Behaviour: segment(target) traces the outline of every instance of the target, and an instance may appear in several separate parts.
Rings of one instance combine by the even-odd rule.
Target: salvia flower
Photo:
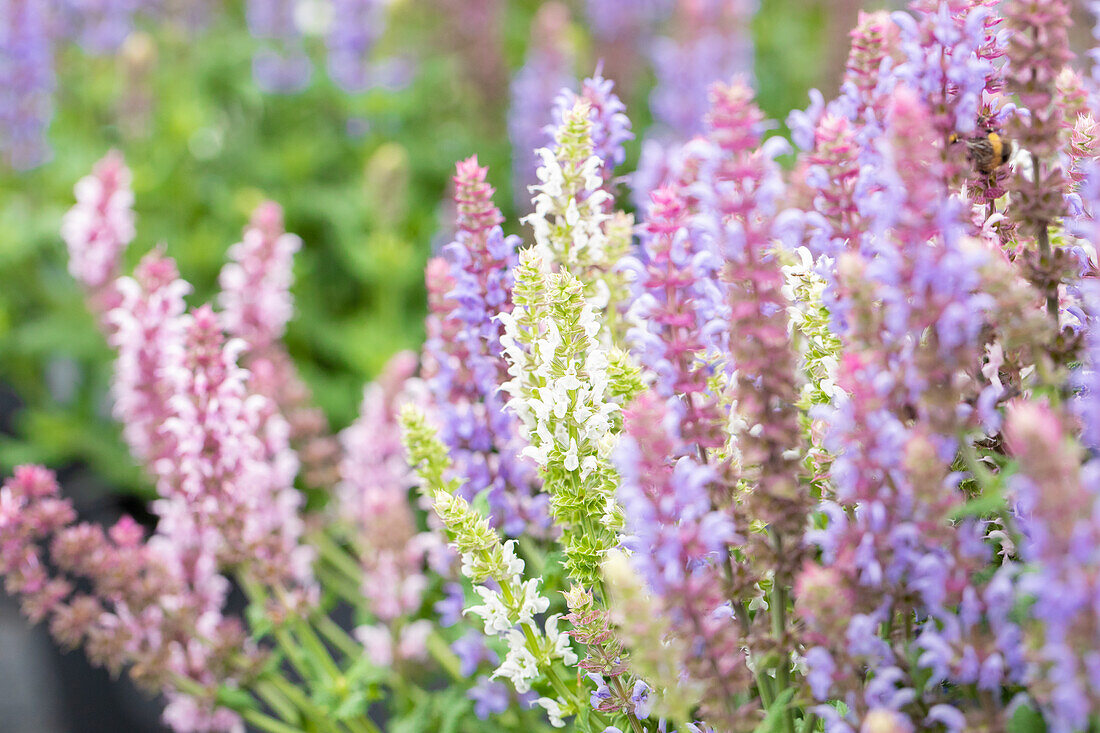
[[[0,32],[0,55],[3,59],[0,71],[0,154],[9,165],[18,170],[32,168],[46,161],[51,155],[45,135],[53,114],[53,93],[56,82],[53,61],[53,20],[49,2],[45,0],[5,0],[0,5],[0,15],[4,20]]]
[[[603,189],[604,181],[600,174],[604,163],[594,154],[592,136],[593,124],[588,103],[579,98],[572,108],[566,112],[556,130],[554,148],[545,147],[537,150],[542,162],[537,171],[538,183],[532,187],[534,211],[522,220],[532,227],[536,248],[547,265],[558,265],[582,280],[594,307],[602,309],[611,305],[611,295],[619,290],[612,269],[617,248],[608,234],[608,224],[613,219],[607,212],[610,194]]]
[[[504,411],[504,397],[497,390],[508,377],[500,343],[503,327],[495,315],[511,310],[512,268],[520,241],[516,236],[505,237],[499,225],[503,217],[492,201],[493,188],[485,181],[487,172],[474,158],[458,163],[455,179],[456,239],[444,248],[438,267],[447,274],[428,283],[437,300],[434,328],[425,344],[426,382],[433,396],[435,413],[442,427],[441,437],[450,449],[457,471],[468,479],[458,492],[467,501],[486,489],[494,523],[513,537],[528,528],[538,533],[547,523],[543,501],[534,496],[536,477],[531,465],[517,456],[522,447],[515,418]]]
[[[503,638],[509,647],[505,657],[490,679],[501,677],[509,679],[518,693],[528,693],[540,680],[554,678],[553,663],[557,659],[567,666],[576,665],[577,659],[566,638],[557,631],[557,614],[548,616],[541,630],[535,617],[549,609],[549,600],[539,592],[540,578],[522,579],[526,563],[515,554],[515,540],[503,541],[485,519],[454,493],[461,480],[444,478],[449,471],[446,448],[439,440],[423,413],[407,405],[401,416],[403,438],[409,461],[420,477],[422,490],[432,501],[433,510],[443,523],[452,544],[462,559],[462,574],[472,582],[481,603],[467,607],[465,613],[481,617],[485,635]],[[560,728],[563,716],[577,711],[576,701],[553,701],[554,706],[546,706],[551,723]]]
[[[603,77],[598,69],[595,75],[582,81],[580,95],[567,88],[558,95],[552,115],[551,134],[556,133],[561,120],[565,119],[580,98],[587,102],[592,125],[590,134],[593,148],[593,154],[603,162],[601,173],[606,186],[610,186],[613,170],[625,161],[624,143],[634,138],[629,118],[625,114],[626,107],[613,91],[614,82]]]
[[[551,123],[555,98],[563,88],[571,87],[576,81],[572,71],[573,53],[567,38],[569,12],[565,5],[552,1],[541,6],[532,24],[532,43],[525,64],[514,76],[511,85],[508,131],[513,151],[513,193],[517,207],[526,208],[529,201],[528,187],[534,183],[539,160],[533,151],[545,147],[552,139],[546,128]]]
[[[330,27],[326,38],[328,71],[331,78],[342,88],[350,92],[360,92],[372,85],[377,74],[371,63],[370,54],[385,28],[385,4],[379,0],[333,0]]]
[[[523,434],[530,444],[523,452],[538,464],[554,518],[562,527],[567,569],[573,578],[589,587],[599,576],[599,565],[605,552],[617,543],[618,510],[613,499],[614,473],[608,457],[618,405],[609,399],[608,359],[597,339],[600,327],[593,309],[584,299],[582,284],[568,272],[548,273],[535,250],[525,250],[515,271],[517,280],[512,313],[499,315],[506,329],[502,341],[512,378],[502,387],[509,396],[508,407],[521,418]]]
[[[131,277],[118,280],[119,305],[107,315],[113,331],[109,339],[117,354],[112,392],[114,402],[113,415],[123,426],[123,435],[135,457],[151,464],[164,457],[169,442],[162,431],[171,410],[169,403],[174,393],[171,385],[162,376],[177,365],[182,357],[184,330],[181,319],[186,309],[184,298],[190,291],[190,285],[180,279],[174,261],[155,251],[144,258]]]
[[[1023,578],[1020,589],[1036,610],[1030,654],[1048,682],[1034,688],[1053,731],[1084,730],[1100,702],[1096,683],[1098,662],[1095,642],[1100,621],[1095,600],[1100,581],[1100,561],[1096,549],[1100,536],[1097,490],[1100,467],[1095,458],[1083,464],[1080,448],[1067,435],[1062,418],[1047,404],[1037,401],[1012,403],[1006,418],[1005,434],[1009,449],[1020,462],[1020,472],[1013,477],[1011,486],[1019,506],[1019,519],[1023,535],[1020,551],[1031,572]]]
[[[253,56],[253,75],[258,86],[268,92],[291,93],[300,91],[309,85],[312,74],[312,64],[304,48],[300,30],[296,24],[294,0],[249,0],[246,7],[246,16],[251,33],[261,44]]]
[[[215,313],[207,306],[182,319],[184,336],[182,360],[169,364],[160,377],[174,390],[168,401],[169,414],[163,427],[171,448],[153,464],[161,496],[163,520],[183,532],[200,532],[207,528],[219,529],[222,539],[214,551],[220,562],[231,564],[244,563],[259,581],[271,586],[308,590],[312,586],[311,549],[300,543],[304,528],[298,512],[302,498],[293,485],[299,463],[289,444],[289,429],[273,403],[248,390],[248,374],[236,364],[241,342],[226,341]]]
[[[1019,114],[1014,120],[1012,131],[1018,142],[1030,155],[1030,165],[1020,165],[1011,186],[1017,211],[1015,217],[1035,240],[1037,250],[1032,255],[1033,283],[1046,293],[1049,311],[1057,318],[1057,290],[1061,275],[1056,259],[1051,252],[1048,227],[1064,213],[1063,191],[1065,173],[1056,153],[1063,123],[1061,109],[1055,102],[1055,79],[1072,56],[1068,41],[1069,5],[1062,1],[1015,0],[1005,6],[1005,17],[1012,32],[1009,36],[1007,89],[1017,94],[1028,113],[1026,121]]]
[[[245,340],[250,349],[262,352],[281,336],[293,312],[293,303],[289,290],[291,284],[293,256],[301,248],[301,241],[297,236],[284,232],[281,207],[272,202],[266,202],[257,208],[241,242],[231,247],[228,253],[229,262],[223,268],[218,280],[222,289],[219,300],[226,330]]]
[[[229,248],[227,261],[219,275],[221,316],[224,331],[245,343],[242,363],[251,373],[251,388],[276,403],[291,429],[291,440],[301,459],[303,479],[312,487],[328,487],[336,478],[336,456],[338,449],[323,413],[313,405],[311,392],[298,373],[282,341],[286,326],[293,314],[293,299],[290,292],[293,276],[293,257],[303,244],[298,237],[285,231],[281,206],[269,201],[257,207],[239,242]]]
[[[708,384],[713,371],[708,363],[724,355],[723,336],[728,309],[723,291],[714,281],[721,268],[721,258],[701,232],[690,224],[690,210],[681,190],[672,186],[654,190],[642,240],[641,257],[630,259],[625,267],[632,271],[634,295],[628,318],[636,325],[627,333],[633,352],[644,366],[657,376],[653,387],[667,399],[681,418],[685,441],[704,450],[721,447],[725,440],[721,432],[725,422]]]
[[[836,591],[851,598],[844,631],[834,628],[827,595],[817,592],[816,576],[804,575],[799,584],[801,610],[821,642],[807,653],[808,676],[817,696],[843,694],[850,711],[845,720],[831,713],[830,731],[863,720],[882,704],[908,716],[919,715],[914,699],[937,710],[931,718],[958,730],[957,721],[979,720],[984,713],[962,712],[927,688],[918,689],[898,649],[869,631],[900,612],[922,620],[915,646],[923,651],[916,662],[938,680],[977,681],[977,669],[998,670],[994,679],[1022,679],[1018,634],[990,586],[978,586],[972,575],[988,558],[979,525],[967,520],[952,528],[944,518],[961,500],[949,470],[958,449],[957,434],[969,424],[972,412],[959,408],[964,371],[980,361],[978,326],[959,328],[957,318],[969,323],[991,306],[979,292],[978,274],[985,256],[959,236],[958,209],[942,193],[931,112],[910,90],[899,88],[893,96],[884,160],[893,161],[898,179],[881,178],[880,189],[893,203],[878,211],[865,246],[876,253],[868,262],[853,252],[841,259],[837,270],[845,316],[837,329],[844,350],[837,381],[845,396],[833,408],[825,448],[835,457],[831,470],[838,503],[825,502],[828,527],[809,536],[820,548]],[[959,618],[952,613],[959,603],[967,610]],[[875,676],[867,681],[862,670],[870,668]]]
[[[673,649],[681,649],[688,656],[676,660],[688,678],[662,696],[672,698],[697,685],[707,720],[735,726],[747,712],[738,709],[733,691],[749,683],[741,628],[724,607],[727,582],[722,575],[728,546],[740,541],[729,515],[712,509],[710,487],[718,478],[716,470],[692,456],[675,457],[681,452],[678,442],[683,438],[668,433],[669,413],[662,400],[645,394],[628,409],[624,423],[624,436],[614,457],[623,477],[617,493],[626,517],[627,546],[635,552],[630,561],[651,591],[662,613],[669,616],[671,634],[680,641]],[[670,699],[670,705],[682,704]]]
[[[89,299],[94,309],[101,315],[117,305],[118,296],[113,287],[114,280],[118,276],[122,254],[135,236],[131,174],[120,153],[111,152],[95,165],[91,174],[78,182],[75,191],[77,202],[63,218],[61,232],[69,252],[69,270],[73,277],[87,289]]]
[[[178,733],[197,730],[240,731],[241,717],[217,703],[215,691],[219,684],[232,688],[254,674],[263,655],[247,639],[239,622],[221,612],[229,587],[203,542],[212,536],[196,536],[197,545],[161,530],[146,542],[141,528],[127,516],[106,533],[98,525],[74,524],[75,514],[69,501],[61,498],[54,474],[37,466],[22,466],[0,489],[0,566],[5,576],[5,590],[22,598],[24,611],[33,622],[47,621],[52,635],[66,648],[84,645],[92,662],[116,673],[128,667],[134,680],[143,687],[164,694],[168,700],[163,719]]]
[[[895,68],[896,77],[922,96],[933,113],[933,127],[945,142],[951,135],[966,136],[985,133],[975,128],[983,95],[995,78],[994,58],[999,55],[998,40],[986,20],[997,17],[979,2],[955,12],[951,4],[946,2],[928,10],[918,9],[916,17],[900,12],[892,16],[900,28],[900,47],[906,60]],[[957,165],[961,171],[967,163],[960,161]]]
[[[344,452],[340,464],[341,481],[337,486],[340,520],[351,524],[352,531],[349,538],[363,568],[362,595],[370,612],[382,625],[374,641],[384,644],[390,658],[394,658],[391,637],[399,629],[399,623],[419,610],[429,582],[423,568],[433,537],[418,532],[408,495],[411,484],[400,438],[398,411],[401,402],[413,397],[400,391],[417,366],[415,356],[409,351],[393,357],[381,377],[365,389],[358,419],[339,435]]]

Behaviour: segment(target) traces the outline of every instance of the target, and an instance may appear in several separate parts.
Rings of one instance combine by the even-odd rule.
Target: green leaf
[[[1006,505],[1005,499],[999,487],[994,490],[986,489],[985,493],[950,511],[948,517],[952,520],[957,520],[968,517],[976,517],[985,516],[1003,511]]]
[[[224,686],[220,686],[217,690],[216,695],[216,701],[220,704],[233,710],[240,711],[251,709],[259,709],[253,697],[248,693],[238,688],[233,688]]]
[[[766,713],[764,720],[755,728],[753,733],[781,733],[784,713],[795,692],[794,688],[789,688],[782,691],[776,698],[769,707]]]
[[[1028,705],[1020,705],[1015,711],[1008,723],[1007,730],[1008,733],[1045,733],[1047,727],[1042,715],[1032,707]]]
[[[369,702],[368,696],[361,691],[355,691],[346,696],[336,707],[332,715],[339,720],[347,720],[364,716],[366,715]]]

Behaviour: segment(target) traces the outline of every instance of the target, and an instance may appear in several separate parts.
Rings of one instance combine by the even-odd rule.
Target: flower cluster
[[[1100,555],[1100,290],[1097,280],[1100,199],[1095,82],[1066,68],[1066,3],[915,1],[907,12],[861,14],[840,93],[788,118],[798,152],[787,170],[776,159],[792,150],[769,127],[744,78],[711,85],[706,113],[695,113],[695,82],[680,84],[685,140],[659,145],[660,164],[634,179],[640,222],[616,209],[617,175],[632,128],[609,80],[597,73],[576,92],[545,93],[558,59],[533,60],[518,87],[539,84],[516,143],[537,149],[528,240],[505,233],[486,170],[472,157],[456,165],[453,240],[427,265],[428,337],[421,355],[400,353],[364,392],[359,419],[334,439],[280,340],[292,314],[292,255],[303,243],[286,232],[278,206],[262,204],[229,255],[216,304],[188,309],[189,286],[162,249],[121,278],[121,253],[135,235],[128,171],[113,153],[77,186],[77,203],[62,225],[71,266],[117,355],[112,395],[125,440],[157,489],[150,535],[128,518],[107,530],[80,522],[47,469],[24,465],[0,489],[0,573],[28,617],[114,671],[123,668],[169,701],[165,719],[176,729],[373,733],[381,706],[395,729],[527,730],[542,723],[588,732],[1089,730],[1100,710]],[[670,12],[690,31],[725,32],[740,3],[641,3],[623,18],[593,3],[599,33],[621,41],[651,36],[645,25]],[[540,15],[548,50],[562,52],[564,6],[546,5]],[[227,610],[234,583],[250,602],[243,619]],[[726,71],[708,60],[692,76]]]
[[[465,612],[481,617],[486,636],[500,636],[507,641],[508,652],[492,676],[508,678],[518,693],[528,693],[538,681],[548,685],[556,696],[563,688],[553,662],[559,659],[566,667],[577,663],[577,657],[569,643],[569,637],[557,630],[559,614],[550,615],[540,627],[535,617],[548,609],[550,600],[539,592],[540,578],[522,579],[526,563],[515,554],[515,540],[504,541],[467,502],[453,493],[461,481],[443,478],[449,469],[446,451],[421,413],[410,407],[401,414],[404,438],[410,461],[420,475],[422,489],[430,498],[435,512],[442,522],[455,548],[461,554],[462,574],[472,582],[481,603],[467,608]],[[579,711],[575,699],[541,697],[538,701],[547,711],[552,723],[560,728],[563,724],[562,716]]]
[[[474,157],[458,164],[455,178],[456,238],[433,263],[440,275],[428,279],[434,312],[430,318],[423,370],[443,432],[441,437],[452,453],[457,470],[466,480],[459,494],[467,500],[486,489],[494,521],[510,536],[520,535],[527,528],[536,533],[547,524],[544,503],[533,496],[534,474],[529,464],[519,459],[518,428],[513,417],[505,412],[503,396],[497,391],[507,368],[501,351],[502,326],[496,315],[511,312],[512,268],[516,260],[517,237],[505,237],[499,224],[504,220],[492,201],[493,189],[486,181],[487,170]]]

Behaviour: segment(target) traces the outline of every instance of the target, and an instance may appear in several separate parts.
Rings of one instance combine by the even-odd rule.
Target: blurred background
[[[601,68],[625,103],[636,134],[621,170],[634,171],[644,148],[695,134],[708,83],[740,72],[754,77],[764,112],[781,123],[791,109],[806,107],[811,86],[835,94],[861,2],[842,0],[582,0],[546,3],[517,0],[0,0],[0,472],[27,461],[53,466],[84,517],[111,523],[123,511],[141,515],[152,488],[131,462],[110,415],[108,388],[112,357],[68,272],[59,219],[73,201],[72,186],[112,147],[123,152],[133,172],[139,235],[127,254],[130,264],[154,246],[163,246],[195,287],[192,303],[212,297],[222,259],[259,201],[269,197],[284,206],[287,228],[305,241],[295,265],[296,316],[288,328],[287,346],[335,429],[354,418],[362,388],[396,350],[420,346],[425,305],[423,266],[434,249],[446,243],[453,212],[446,202],[454,161],[475,154],[487,165],[510,231],[521,234],[534,147],[545,144],[554,94]],[[0,733],[48,733],[157,730],[158,705],[85,663],[81,653],[60,654],[42,630],[30,630],[9,600],[0,595]],[[1086,41],[1091,23],[1083,13],[1077,30]]]

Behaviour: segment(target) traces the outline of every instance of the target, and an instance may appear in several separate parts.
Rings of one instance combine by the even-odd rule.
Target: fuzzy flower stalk
[[[361,565],[361,574],[350,573],[340,561],[339,551],[328,545],[323,548],[322,561],[328,562],[333,573],[346,573],[345,582],[357,584],[356,592],[348,592],[346,600],[363,603],[373,622],[358,627],[355,632],[370,659],[381,668],[399,661],[421,661],[428,655],[425,643],[431,625],[425,620],[413,620],[422,605],[430,582],[425,566],[440,547],[436,535],[417,531],[415,512],[409,502],[410,477],[400,436],[399,405],[416,398],[412,386],[405,387],[417,367],[413,352],[402,352],[393,357],[380,378],[365,389],[358,419],[339,436],[343,448],[335,520],[348,526],[347,539]]]
[[[1028,629],[1032,635],[1029,651],[1032,662],[1041,669],[1044,681],[1033,689],[1053,730],[1085,730],[1091,716],[1100,706],[1100,693],[1095,686],[1097,658],[1095,641],[1100,633],[1100,614],[1094,601],[1100,585],[1100,558],[1096,549],[1100,540],[1100,461],[1087,459],[1066,428],[1065,418],[1044,401],[1018,402],[1010,404],[1004,429],[1009,449],[1020,462],[1020,472],[1011,478],[1012,495],[1018,503],[1023,541],[1019,551],[1026,568],[1019,588],[1023,601],[1033,605],[1044,620]]]
[[[327,488],[335,482],[339,446],[329,430],[327,418],[313,403],[311,391],[299,375],[282,340],[293,313],[293,299],[291,294],[293,258],[303,244],[298,237],[285,231],[282,208],[269,200],[257,207],[239,242],[230,247],[227,261],[219,275],[221,316],[225,331],[246,344],[241,363],[251,372],[252,388],[274,402],[289,424],[292,443],[302,462],[302,476],[308,487]]]
[[[512,272],[520,239],[504,235],[500,226],[503,217],[492,201],[493,189],[486,181],[487,168],[479,166],[476,157],[458,163],[454,180],[457,217],[455,238],[431,264],[440,274],[427,280],[434,311],[429,318],[429,337],[424,348],[423,375],[433,399],[433,410],[442,428],[441,437],[449,449],[457,472],[467,480],[458,492],[468,501],[485,490],[494,523],[511,537],[527,531],[537,534],[546,530],[548,523],[544,498],[537,497],[536,476],[530,463],[519,457],[523,447],[515,417],[505,411],[500,387],[508,378],[500,341],[504,329],[496,314],[511,312]]]
[[[549,265],[557,265],[599,289],[593,296],[594,305],[599,308],[607,307],[611,295],[608,286],[592,276],[608,267],[611,261],[605,227],[610,217],[606,210],[611,197],[603,188],[603,161],[594,154],[592,131],[591,106],[582,97],[565,111],[555,131],[553,147],[542,147],[537,152],[541,159],[538,175],[539,183],[532,187],[534,212],[523,220],[532,227],[536,247],[542,259]]]
[[[1070,22],[1068,4],[1062,1],[1015,0],[1004,7],[1007,25],[1011,32],[1007,55],[1010,62],[1006,88],[1017,95],[1029,113],[1027,121],[1018,116],[1012,130],[1019,143],[1030,155],[1030,165],[1021,166],[1011,186],[1017,219],[1035,241],[1036,249],[1027,254],[1029,279],[1046,297],[1048,312],[1056,322],[1059,317],[1059,285],[1065,276],[1065,263],[1051,247],[1049,227],[1064,214],[1065,175],[1057,151],[1063,121],[1061,108],[1055,102],[1055,79],[1073,55],[1069,49],[1068,30]]]
[[[536,687],[547,694],[537,699],[554,727],[564,727],[564,717],[581,711],[577,693],[565,685],[555,659],[568,667],[577,664],[577,657],[569,643],[569,636],[557,630],[560,614],[551,614],[541,625],[535,617],[549,609],[549,599],[540,593],[540,578],[523,579],[525,562],[515,554],[515,540],[504,541],[490,526],[487,520],[455,493],[462,481],[445,477],[451,471],[446,449],[422,412],[408,405],[401,414],[403,439],[410,463],[420,477],[422,490],[445,527],[453,548],[460,554],[463,575],[470,580],[481,603],[464,611],[482,618],[485,635],[504,639],[508,647],[507,655],[492,676],[509,679],[518,693],[525,693]]]
[[[134,196],[132,189],[132,175],[120,153],[112,151],[95,165],[91,174],[79,181],[75,189],[77,202],[62,220],[61,235],[68,248],[70,273],[85,289],[91,310],[101,318],[117,305],[120,297],[114,286],[115,280],[119,274],[122,255],[135,236]]]
[[[523,434],[530,444],[523,452],[535,461],[550,501],[551,516],[562,526],[567,572],[577,581],[590,588],[599,581],[599,565],[606,552],[616,545],[622,515],[614,500],[615,474],[609,455],[619,406],[609,398],[612,387],[607,356],[597,339],[601,327],[591,306],[585,301],[581,282],[567,272],[550,273],[535,248],[522,251],[516,270],[512,313],[498,315],[506,330],[502,339],[511,378],[502,388],[509,396],[508,407],[520,418]]]

